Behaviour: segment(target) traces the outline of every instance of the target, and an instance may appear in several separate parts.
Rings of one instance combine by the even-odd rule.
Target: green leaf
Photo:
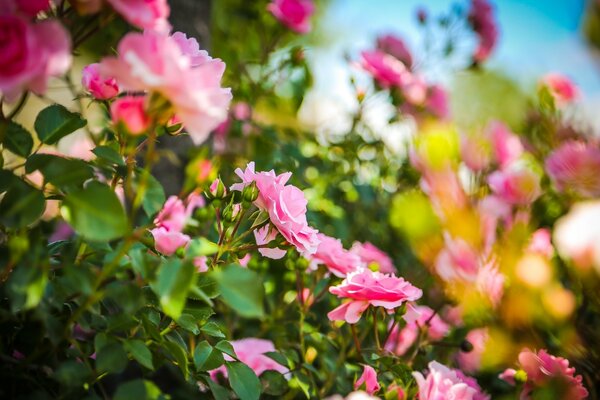
[[[240,362],[232,362],[225,364],[228,372],[228,377],[232,388],[241,400],[259,400],[261,389],[261,385],[260,381],[252,369],[245,364]]]
[[[127,365],[128,359],[127,355],[120,343],[112,343],[101,347],[96,356],[96,369],[101,373],[105,372],[110,373],[118,373],[123,371]]]
[[[42,214],[45,207],[45,201],[43,193],[26,183],[17,179],[10,186],[0,203],[0,223],[11,228],[21,228],[26,226],[37,220]]]
[[[63,216],[80,235],[89,240],[96,241],[109,241],[123,236],[127,231],[128,225],[124,210],[119,200],[114,192],[107,186],[98,182],[91,182],[84,189],[72,192],[65,197],[61,208],[61,212]]]
[[[34,127],[40,141],[46,144],[54,144],[63,137],[85,126],[87,122],[82,118],[80,114],[71,112],[63,106],[58,104],[54,104],[42,110],[38,115],[34,123]]]
[[[227,337],[225,335],[217,324],[213,322],[208,322],[200,328],[201,331],[211,336],[221,338],[223,338]]]
[[[228,400],[230,399],[229,392],[227,389],[220,385],[216,383],[211,379],[210,378],[206,380],[215,399],[216,400]]]
[[[152,357],[152,354],[148,348],[143,341],[139,340],[128,340],[123,343],[125,348],[135,360],[145,367],[151,370],[154,369]]]
[[[187,380],[189,372],[187,361],[187,357],[186,352],[181,346],[176,343],[170,341],[166,341],[163,345],[169,352],[173,357],[178,365],[185,379]]]
[[[19,181],[21,180],[15,176],[12,172],[5,170],[0,169],[0,193],[1,193],[7,190],[14,184]]]
[[[124,162],[123,158],[116,150],[109,146],[96,146],[92,151],[96,156],[113,164],[121,166],[125,166],[125,162]]]
[[[280,373],[276,371],[272,370],[267,370],[261,374],[260,378],[262,385],[262,389],[264,393],[273,396],[280,396],[284,394],[288,389],[288,383],[284,376]]]
[[[33,145],[33,140],[30,133],[23,127],[15,122],[9,121],[7,125],[2,124],[1,129],[5,127],[3,143],[8,150],[17,155],[22,157],[26,157],[31,153]]]
[[[223,355],[221,351],[212,347],[207,341],[203,341],[197,345],[194,352],[194,364],[197,370],[202,371],[206,371],[215,369],[223,365],[225,361]]]
[[[279,364],[290,369],[292,366],[287,358],[282,354],[278,352],[273,351],[271,352],[264,353],[264,355],[270,358]]]
[[[132,399],[141,400],[150,400],[167,399],[153,382],[140,379],[135,379],[137,380],[130,381],[120,385],[113,398],[115,400],[128,400]]]
[[[159,297],[161,306],[164,312],[175,320],[179,318],[186,302],[188,292],[195,283],[196,275],[194,266],[190,263],[185,263],[177,259],[171,259],[164,263],[160,268],[157,279],[157,284],[153,288]]]
[[[191,241],[189,243],[186,249],[186,253],[187,257],[195,257],[212,255],[216,253],[219,249],[218,244],[214,243],[203,237],[198,237],[200,238],[195,238]]]
[[[54,374],[54,378],[59,382],[68,387],[74,388],[80,386],[91,376],[91,372],[87,366],[83,363],[72,360],[62,363],[58,368]]]
[[[193,315],[187,314],[181,314],[181,315],[177,321],[177,324],[186,330],[189,331],[195,335],[198,335],[200,332],[196,319]]]
[[[165,202],[165,195],[164,190],[162,186],[159,181],[155,179],[152,175],[148,174],[146,177],[146,185],[147,185],[144,196],[142,202],[142,206],[147,215],[151,216],[157,213],[162,207]]]
[[[231,265],[220,271],[215,271],[212,275],[216,280],[224,302],[242,316],[250,318],[260,318],[264,316],[263,303],[264,287],[257,273],[253,271],[235,265]]]
[[[235,359],[237,359],[238,358],[233,347],[229,342],[225,340],[220,340],[214,347],[219,350]]]
[[[34,154],[27,159],[26,166],[26,172],[30,173],[38,169],[44,176],[45,180],[60,188],[71,185],[80,185],[94,176],[93,169],[88,164],[81,160],[68,158],[47,154]]]

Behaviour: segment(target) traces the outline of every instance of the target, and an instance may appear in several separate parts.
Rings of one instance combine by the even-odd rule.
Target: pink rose
[[[0,12],[9,13],[14,13],[19,12],[29,17],[35,17],[39,13],[47,10],[50,6],[50,0],[2,0],[0,6]]]
[[[263,227],[254,231],[255,241],[258,246],[266,245],[275,239],[277,235],[277,231],[269,225]],[[284,257],[287,251],[277,248],[270,248],[258,248],[259,253],[265,257],[273,259],[280,259]]]
[[[600,196],[600,148],[580,142],[571,141],[563,144],[557,149],[552,152],[545,162],[545,169],[556,187],[560,190],[570,190],[584,197],[596,197]]]
[[[498,28],[494,16],[494,12],[492,7],[488,0],[472,0],[468,18],[473,30],[478,37],[478,45],[473,56],[474,60],[478,62],[483,62],[489,57],[496,45],[498,37]]]
[[[168,256],[173,254],[179,249],[184,247],[188,244],[191,239],[188,235],[182,233],[177,231],[170,231],[163,227],[159,227],[153,229],[150,231],[153,237],[155,242],[155,246],[156,250],[163,254]]]
[[[354,385],[354,389],[357,390],[364,384],[367,392],[370,396],[371,395],[380,390],[380,386],[377,380],[377,374],[373,367],[367,365],[363,365],[363,373],[355,383]]]
[[[195,257],[193,260],[193,264],[196,269],[198,273],[203,273],[208,271],[207,257],[205,256],[198,256],[200,257]]]
[[[211,59],[197,66],[192,66],[197,58],[183,51],[177,40],[170,36],[155,32],[147,31],[143,33],[128,33],[118,45],[118,57],[105,57],[101,63],[100,72],[109,76],[114,76],[123,88],[134,91],[147,91],[161,96],[168,101],[170,116],[174,114],[180,119],[195,144],[200,144],[208,137],[209,133],[227,118],[227,110],[232,96],[230,89],[221,88],[221,79],[226,65],[221,60]]]
[[[42,94],[46,91],[48,79],[53,76],[59,76],[67,71],[71,63],[70,39],[68,34],[59,22],[52,20],[48,20],[37,23],[31,23],[14,15],[0,15],[0,31],[2,35],[0,42],[0,91],[10,101],[15,100],[23,90],[30,90],[37,94]]]
[[[119,88],[115,79],[111,77],[101,77],[99,71],[99,64],[96,63],[90,64],[83,68],[82,73],[82,84],[85,90],[92,94],[93,97],[100,100],[106,100],[115,97],[119,92]]]
[[[489,336],[487,327],[470,330],[465,339],[472,345],[472,350],[468,352],[460,351],[457,356],[457,360],[458,364],[462,370],[468,373],[472,373],[476,372],[480,369],[482,358]]]
[[[366,269],[362,269],[349,273],[340,285],[329,288],[329,292],[341,298],[347,298],[351,300],[345,303],[328,313],[329,320],[344,320],[348,323],[354,324],[359,320],[363,312],[371,305],[375,307],[383,307],[389,311],[399,307],[407,301],[414,301],[418,299],[422,296],[422,291],[403,279],[392,274],[388,275]]]
[[[289,373],[289,369],[276,362],[264,354],[270,352],[276,351],[274,344],[270,340],[254,338],[246,338],[230,342],[239,360],[245,364],[253,370],[257,376],[268,370],[273,370],[285,375]],[[208,371],[211,377],[214,381],[220,373],[227,378],[227,371],[225,365],[214,370]],[[229,356],[224,354],[225,361],[235,361]]]
[[[145,96],[126,96],[118,99],[111,104],[110,108],[111,118],[115,126],[122,126],[130,135],[138,135],[142,134],[148,130],[152,122],[151,118],[147,113],[145,103],[146,101]]]
[[[402,62],[394,57],[388,54],[378,50],[372,51],[363,51],[361,54],[361,65],[364,70],[371,74],[377,83],[383,88],[402,87],[411,77],[410,73]]]
[[[533,233],[529,244],[527,250],[541,255],[549,259],[554,255],[554,249],[551,242],[551,231],[547,228],[540,228]]]
[[[316,253],[310,257],[312,266],[325,265],[331,273],[339,277],[345,277],[347,274],[356,270],[361,266],[362,262],[359,255],[344,249],[340,240],[327,236],[319,232],[318,237],[320,241]]]
[[[454,239],[447,235],[445,237],[446,247],[439,253],[435,264],[437,273],[444,281],[448,282],[458,280],[468,282],[474,282],[476,279],[480,264],[480,255],[466,242],[459,238]]]
[[[513,164],[506,169],[494,172],[488,176],[488,183],[493,192],[503,200],[510,204],[517,205],[527,205],[532,203],[541,195],[540,176],[529,168],[523,165]]]
[[[402,39],[392,34],[388,34],[377,37],[377,49],[382,51],[394,57],[402,62],[407,68],[411,68],[413,62],[411,53],[410,51]]]
[[[541,85],[547,87],[550,92],[554,97],[559,106],[563,106],[576,100],[580,95],[578,88],[568,77],[557,73],[551,73],[544,76],[541,81]]]
[[[274,0],[267,6],[267,10],[284,25],[296,32],[302,34],[308,33],[311,29],[310,18],[315,11],[315,7],[312,0]]]
[[[489,139],[483,135],[477,134],[465,134],[461,136],[460,151],[462,160],[469,169],[476,172],[484,170],[489,166],[492,160],[492,145]]]
[[[164,31],[166,32],[170,30],[170,25],[168,21],[170,10],[167,0],[107,0],[112,7],[129,23],[141,29]]]
[[[497,307],[501,301],[504,291],[505,276],[499,272],[498,268],[495,262],[492,260],[483,265],[478,272],[476,280],[476,286],[480,294],[487,298],[492,306],[493,307]]]
[[[431,361],[428,365],[428,372],[426,378],[419,372],[412,373],[417,382],[419,391],[418,392],[419,400],[440,400],[445,399],[468,400],[488,400],[490,397],[484,393],[474,379],[466,376],[459,371],[451,369],[435,361]]]
[[[444,322],[434,310],[426,306],[413,306],[408,308],[406,313],[403,317],[407,323],[405,327],[400,330],[397,325],[389,334],[388,339],[385,344],[385,349],[400,356],[405,354],[415,343],[422,329],[426,333],[426,338],[430,341],[438,341],[447,335],[450,329],[449,325]]]
[[[446,91],[441,85],[437,85],[430,86],[427,98],[425,102],[425,106],[428,111],[434,116],[443,120],[446,120],[450,115],[450,109],[449,104],[448,95]]]
[[[551,387],[558,396],[557,398],[572,400],[584,399],[588,397],[588,392],[582,382],[583,379],[581,375],[575,375],[576,369],[569,366],[569,361],[564,358],[551,355],[542,349],[536,353],[528,349],[523,349],[519,355],[518,358],[521,369],[527,374],[527,380],[523,387],[520,399],[529,399],[531,395],[537,388],[544,387]],[[500,376],[509,383],[514,384],[514,370],[507,370]]]
[[[361,242],[355,242],[350,250],[350,252],[357,255],[360,259],[364,266],[369,267],[372,265],[376,266],[381,273],[394,273],[396,269],[395,268],[392,260],[387,253],[384,252],[369,242],[359,243]]]
[[[600,201],[587,201],[589,202],[576,203],[569,212],[569,213],[559,219],[555,225],[554,232],[554,242],[560,256],[567,260],[571,260],[579,269],[585,270],[594,266],[600,275]]]
[[[174,32],[171,37],[178,44],[180,48],[182,53],[186,55],[190,58],[190,63],[192,67],[196,67],[201,65],[212,60],[207,51],[205,50],[201,50],[199,44],[196,39],[192,37],[188,38],[185,33],[179,32]]]
[[[524,151],[520,138],[512,132],[511,132],[509,128],[501,122],[497,121],[492,121],[486,128],[485,135],[490,138],[492,144],[492,148],[495,154],[495,158],[499,165],[503,168],[518,160]]]

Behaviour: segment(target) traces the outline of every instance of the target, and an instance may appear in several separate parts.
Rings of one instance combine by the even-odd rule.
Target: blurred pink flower
[[[505,276],[499,272],[498,268],[495,262],[492,260],[483,265],[478,271],[476,281],[476,287],[483,296],[488,298],[493,307],[497,307],[501,301],[504,291]]]
[[[267,225],[263,227],[258,229],[253,232],[255,237],[256,244],[259,246],[268,244],[275,239],[277,235],[277,231],[271,225]],[[277,248],[258,248],[259,253],[265,257],[273,259],[280,259],[284,257],[287,251]]]
[[[413,63],[412,56],[410,51],[403,40],[399,37],[395,35],[391,34],[385,34],[377,38],[377,49],[394,57],[402,62],[406,67],[410,69]]]
[[[468,352],[459,351],[457,355],[457,361],[462,371],[469,373],[474,373],[480,370],[482,358],[485,348],[486,343],[489,337],[488,330],[487,328],[477,328],[479,329],[474,329],[468,332],[465,339],[472,345],[472,350]]]
[[[240,121],[244,121],[249,119],[251,115],[252,111],[251,107],[248,103],[244,102],[237,102],[232,108],[232,114],[235,119]]]
[[[383,307],[389,311],[393,310],[406,302],[414,301],[418,299],[422,296],[422,291],[403,279],[392,274],[390,275],[372,271],[367,269],[362,269],[348,274],[341,284],[329,288],[329,292],[341,298],[347,298],[351,300],[345,303],[328,313],[329,320],[344,320],[348,323],[353,324],[359,320],[363,312],[371,305],[375,307]]]
[[[116,99],[110,106],[110,113],[113,124],[118,127],[120,126],[124,128],[127,133],[133,135],[140,135],[147,131],[150,127],[152,120],[146,111],[146,100],[145,96],[127,96]]]
[[[533,233],[529,244],[527,250],[531,252],[537,253],[549,259],[554,255],[554,249],[551,242],[551,231],[547,228],[540,228]]]
[[[362,68],[372,75],[376,82],[383,88],[402,87],[411,76],[405,65],[399,60],[388,54],[378,50],[371,51],[363,51],[361,54],[361,64]]]
[[[48,79],[53,76],[59,76],[66,72],[70,66],[72,59],[70,37],[59,21],[47,20],[36,23],[32,23],[14,15],[0,15],[0,29],[2,36],[0,43],[0,92],[10,101],[14,101],[24,90],[30,90],[37,94],[44,94],[47,88]]]
[[[302,34],[308,33],[311,29],[310,19],[315,10],[314,4],[312,0],[272,0],[270,4],[267,6],[267,10],[284,25],[295,32]]]
[[[174,32],[171,36],[174,41],[178,44],[182,53],[190,58],[190,64],[193,68],[201,65],[212,60],[207,51],[205,50],[201,50],[199,44],[196,39],[192,37],[188,38],[185,33],[181,32]]]
[[[320,241],[316,253],[310,256],[311,264],[314,265],[325,265],[330,272],[339,277],[344,277],[349,273],[357,270],[361,265],[362,260],[358,254],[344,249],[340,240],[333,238],[321,233],[317,235]]]
[[[444,120],[448,118],[450,114],[450,110],[449,106],[448,95],[446,91],[442,86],[438,85],[431,85],[429,89],[426,101],[425,102],[425,106],[428,111],[436,117]]]
[[[555,224],[553,236],[557,251],[564,259],[573,261],[576,267],[584,269],[594,266],[600,275],[600,201],[589,201],[575,204],[567,214],[559,219]]]
[[[435,361],[431,361],[428,365],[428,372],[426,378],[419,372],[412,373],[417,382],[419,390],[418,392],[419,400],[440,400],[444,399],[469,400],[488,400],[490,397],[484,393],[474,379],[466,376],[459,371],[451,369]]]
[[[492,163],[492,146],[490,141],[485,135],[471,134],[463,134],[461,137],[460,147],[461,157],[462,160],[469,169],[476,172],[484,170]]]
[[[484,62],[491,54],[496,45],[498,37],[498,30],[494,15],[494,11],[492,6],[488,0],[472,0],[468,18],[473,30],[478,37],[478,45],[474,53],[473,57],[476,62]]]
[[[497,163],[503,168],[509,165],[520,158],[524,150],[519,137],[512,132],[510,130],[504,123],[497,121],[491,121],[486,128],[486,134],[490,139]]]
[[[286,185],[292,173],[286,173],[278,175],[272,170],[268,172],[255,172],[254,162],[250,162],[244,170],[236,169],[235,173],[241,178],[242,182],[231,186],[231,190],[242,190],[247,185],[254,181],[259,191],[259,196],[255,202],[256,206],[268,212],[271,223],[275,226],[282,236],[302,254],[306,256],[316,253],[320,240],[317,235],[318,231],[309,226],[306,217],[306,210],[307,201],[302,191],[293,185]]]
[[[572,102],[580,96],[578,87],[567,77],[558,73],[550,73],[541,78],[541,84],[548,88],[548,89],[555,99],[559,106],[563,106]]]
[[[206,202],[203,195],[196,192],[191,192],[187,197],[185,201],[185,213],[187,218],[191,218],[196,208],[202,208],[206,206]]]
[[[178,41],[170,36],[155,32],[147,31],[143,33],[128,33],[118,45],[118,57],[106,57],[101,62],[100,72],[108,76],[114,76],[124,89],[136,91],[147,91],[161,96],[168,101],[169,117],[174,114],[179,118],[195,144],[200,144],[208,137],[209,133],[227,118],[227,110],[232,97],[230,89],[221,87],[221,79],[226,65],[221,60],[211,59],[197,66],[193,66],[194,56],[183,52]]]
[[[541,195],[540,176],[525,165],[513,164],[507,168],[494,172],[488,176],[488,183],[494,194],[510,204],[517,205],[527,205],[532,203]]]
[[[407,323],[405,327],[400,330],[396,325],[389,334],[388,339],[385,344],[385,349],[400,356],[405,354],[416,341],[422,329],[429,341],[438,341],[445,337],[450,330],[450,326],[442,320],[438,314],[432,309],[426,306],[413,306],[408,308],[404,318]]]
[[[355,383],[354,385],[354,389],[357,390],[364,384],[367,392],[370,396],[380,390],[380,386],[377,380],[377,374],[373,367],[367,365],[363,365],[363,373]]]
[[[47,10],[50,6],[50,0],[2,0],[0,3],[0,13],[21,13],[29,17],[35,17],[39,13]]]
[[[156,227],[161,227],[171,231],[178,231],[180,232],[184,229],[188,215],[183,201],[176,196],[170,196],[165,203],[157,215],[153,222]]]
[[[91,94],[95,98],[101,100],[106,100],[115,97],[119,92],[119,87],[114,77],[101,77],[100,75],[98,63],[92,63],[83,68],[82,73],[82,84],[85,90]]]
[[[196,269],[196,271],[200,273],[207,272],[208,270],[207,257],[205,256],[198,256],[193,259],[193,264]]]
[[[141,29],[154,30],[167,32],[171,29],[168,20],[170,9],[167,0],[107,0],[110,5],[129,23]]]
[[[150,231],[153,237],[155,242],[155,246],[156,250],[163,254],[168,256],[173,254],[180,248],[187,246],[191,238],[187,235],[177,231],[170,231],[163,227],[159,227],[153,229]]]
[[[520,367],[527,375],[527,380],[523,387],[520,398],[523,400],[528,399],[534,393],[536,388],[545,387],[552,387],[558,398],[566,400],[576,400],[588,398],[588,392],[582,382],[583,379],[581,375],[575,375],[576,371],[574,367],[569,367],[569,361],[564,358],[555,356],[548,354],[546,350],[540,350],[536,353],[528,349],[523,349],[518,357]],[[514,384],[514,375],[513,370],[507,370],[500,376],[509,383]]]
[[[445,248],[439,253],[435,263],[437,273],[444,281],[448,282],[457,280],[469,282],[473,282],[476,280],[480,264],[480,256],[477,251],[470,246],[467,242],[459,238],[453,238],[449,235],[445,235]]]
[[[555,185],[560,190],[571,190],[580,195],[586,197],[600,197],[600,148],[580,142],[575,141],[571,141],[563,144],[557,149],[552,152],[545,162],[545,169]]]
[[[365,267],[369,267],[374,264],[381,273],[394,273],[396,269],[395,268],[392,260],[387,253],[384,252],[369,242],[360,243],[355,241],[350,250],[350,252],[358,256]]]

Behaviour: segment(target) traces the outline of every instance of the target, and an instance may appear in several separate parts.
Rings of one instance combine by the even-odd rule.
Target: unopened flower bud
[[[259,193],[255,180],[250,185],[248,185],[244,188],[242,192],[243,200],[250,203],[254,202],[258,197]]]
[[[210,196],[211,197],[215,199],[222,199],[226,197],[227,193],[227,191],[221,180],[217,177],[212,183],[209,188],[209,192]]]
[[[182,131],[183,127],[183,125],[180,119],[175,115],[174,114],[169,120],[166,125],[166,131],[169,135],[173,135],[173,136],[177,135]]]
[[[111,104],[110,111],[112,120],[115,125],[131,135],[139,135],[148,130],[152,122],[151,118],[145,109],[145,96],[126,96],[116,100]]]
[[[223,211],[223,217],[226,221],[230,222],[234,222],[240,214],[242,209],[241,204],[237,204],[233,203],[232,204],[228,204]]]

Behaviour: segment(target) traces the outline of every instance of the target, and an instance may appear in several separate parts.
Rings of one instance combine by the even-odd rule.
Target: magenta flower
[[[413,62],[411,53],[403,40],[397,36],[391,34],[388,34],[377,37],[377,49],[394,57],[402,62],[407,68],[411,68]]]
[[[382,273],[394,273],[396,269],[395,268],[392,260],[387,253],[384,252],[369,242],[360,243],[355,241],[350,250],[351,253],[358,255],[362,263],[365,267],[369,267],[373,265]]]
[[[403,317],[407,323],[401,330],[396,325],[391,331],[385,344],[385,349],[400,356],[405,354],[415,343],[421,330],[425,331],[425,336],[430,342],[439,341],[447,335],[451,327],[439,317],[434,310],[426,306],[412,306],[407,309],[407,313]]]
[[[47,10],[50,6],[50,0],[1,0],[0,10],[4,13],[20,13],[26,16],[31,17],[35,17],[39,13]]]
[[[111,77],[101,77],[99,71],[99,66],[98,62],[93,64],[90,64],[83,68],[82,73],[82,84],[85,90],[91,94],[95,98],[101,100],[106,100],[115,97],[119,92],[119,88],[115,78]]]
[[[571,141],[563,144],[557,149],[546,159],[545,166],[546,171],[552,180],[557,189],[561,190],[570,190],[584,197],[595,197],[600,196],[600,148],[580,142],[575,141]]]
[[[431,361],[428,366],[428,372],[426,378],[419,372],[413,372],[413,375],[417,382],[419,390],[418,392],[419,400],[444,400],[448,399],[463,400],[488,400],[490,397],[483,392],[480,387],[474,379],[466,376],[459,371],[451,369],[435,361]]]
[[[361,60],[360,64],[364,70],[371,74],[377,83],[383,88],[402,87],[407,81],[411,79],[411,75],[402,62],[396,58],[388,54],[378,50],[374,50],[372,51],[363,51],[361,54]]]
[[[510,204],[517,205],[527,205],[532,203],[541,195],[540,176],[529,168],[523,165],[513,164],[507,168],[494,172],[488,176],[488,183],[494,194]]]
[[[156,250],[163,254],[168,256],[173,254],[180,248],[187,246],[191,239],[189,236],[178,231],[170,231],[163,227],[157,227],[150,231],[153,237],[155,242],[155,246]]]
[[[10,101],[15,100],[23,91],[30,90],[37,94],[44,94],[47,88],[48,79],[53,76],[60,76],[67,71],[71,63],[71,45],[69,35],[59,22],[52,20],[48,20],[37,23],[31,23],[15,15],[0,15],[0,31],[2,35],[0,42],[0,92]]]
[[[110,112],[112,121],[115,126],[120,126],[124,128],[126,132],[132,135],[139,135],[144,133],[149,129],[152,122],[151,118],[146,111],[146,101],[145,96],[126,96],[118,99],[110,105]]]
[[[107,0],[110,5],[129,23],[141,29],[154,30],[167,32],[171,29],[168,20],[170,9],[167,0]]]
[[[182,51],[180,41],[170,36],[155,32],[147,31],[143,33],[128,33],[118,45],[118,57],[106,57],[101,61],[100,72],[108,76],[114,76],[122,87],[127,90],[150,92],[152,99],[154,94],[159,95],[168,101],[166,105],[167,109],[159,108],[166,114],[165,119],[169,118],[175,113],[194,142],[199,145],[208,137],[209,133],[227,118],[227,110],[232,97],[230,89],[221,87],[221,79],[226,65],[218,59],[210,59],[200,65],[194,66],[199,56]]]
[[[468,18],[473,30],[476,34],[478,38],[478,45],[474,53],[473,57],[476,62],[484,62],[490,55],[496,45],[498,37],[498,30],[494,15],[494,11],[488,0],[472,0]]]
[[[556,73],[550,73],[541,78],[541,84],[547,88],[553,96],[559,106],[563,106],[573,102],[580,96],[579,90],[575,84],[566,76]]]
[[[426,109],[434,116],[438,118],[443,120],[447,119],[450,115],[450,110],[447,91],[441,86],[437,85],[430,86],[425,104]]]
[[[273,0],[267,7],[268,11],[285,26],[294,31],[301,34],[307,34],[311,29],[310,18],[315,11],[315,7],[312,0]]]
[[[588,392],[582,382],[583,379],[581,375],[575,375],[576,369],[569,366],[569,361],[565,358],[553,356],[542,349],[536,353],[528,349],[523,349],[518,357],[520,367],[527,375],[527,380],[523,387],[520,397],[523,400],[529,399],[537,388],[546,387],[552,387],[557,397],[566,400],[577,400],[587,398]],[[514,370],[510,369],[501,374],[501,378],[514,385]]]
[[[390,275],[372,271],[367,269],[361,269],[354,272],[350,272],[344,280],[338,286],[330,287],[329,292],[341,298],[348,298],[350,300],[328,313],[328,318],[333,321],[336,320],[344,320],[348,323],[353,324],[359,320],[363,312],[371,305],[375,307],[384,307],[386,310],[391,311],[405,303],[419,299],[422,295],[422,291],[403,279],[392,274]]]
[[[363,373],[355,383],[354,385],[354,389],[357,390],[364,384],[367,392],[370,396],[380,390],[380,386],[377,380],[377,374],[373,367],[367,365],[363,365]]]
[[[344,249],[340,240],[333,238],[319,232],[318,237],[320,241],[316,253],[310,256],[312,266],[325,265],[330,272],[339,277],[345,277],[347,274],[356,270],[360,267],[362,262],[360,256],[353,252]]]

